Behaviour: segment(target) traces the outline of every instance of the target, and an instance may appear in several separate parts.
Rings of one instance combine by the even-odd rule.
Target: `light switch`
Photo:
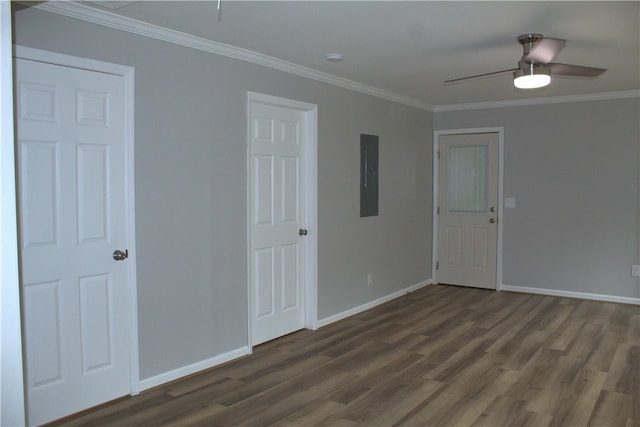
[[[516,203],[515,198],[507,197],[504,201],[504,207],[507,208],[514,208],[516,207]]]

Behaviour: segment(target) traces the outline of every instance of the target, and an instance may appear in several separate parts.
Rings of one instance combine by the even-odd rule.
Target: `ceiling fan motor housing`
[[[529,33],[527,34],[523,34],[518,37],[518,41],[523,47],[523,59],[520,61],[525,61],[524,58],[530,53],[533,48],[538,42],[544,38],[543,34],[535,33]],[[526,63],[533,63],[533,60],[527,60]]]

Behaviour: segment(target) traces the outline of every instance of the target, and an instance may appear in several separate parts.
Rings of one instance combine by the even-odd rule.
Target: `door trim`
[[[20,313],[20,291],[18,253],[16,185],[16,175],[14,145],[14,117],[12,42],[12,14],[10,2],[0,1],[0,396],[0,425],[25,425],[26,415],[23,370],[22,328]]]
[[[251,229],[251,217],[250,213],[252,205],[251,194],[252,177],[251,154],[250,114],[252,104],[259,104],[268,105],[300,111],[304,114],[306,122],[305,128],[307,145],[303,151],[305,172],[304,176],[303,191],[305,191],[305,216],[302,220],[309,232],[308,236],[302,241],[305,246],[305,275],[304,279],[305,293],[305,329],[316,330],[318,326],[317,315],[317,176],[317,105],[308,103],[249,91],[247,95],[247,151],[246,155],[247,199],[247,299],[247,341],[249,348],[252,348],[252,299],[253,290],[250,279],[252,234]]]
[[[120,76],[124,78],[125,95],[125,198],[127,222],[126,235],[128,243],[129,255],[127,262],[129,267],[128,272],[129,349],[130,357],[130,395],[140,394],[139,361],[137,298],[135,228],[135,201],[134,170],[134,68],[105,62],[20,46],[15,46],[14,58],[34,61]]]
[[[438,156],[439,146],[439,137],[445,135],[453,135],[487,133],[497,133],[499,141],[498,154],[498,223],[496,281],[496,292],[502,289],[502,246],[503,214],[503,181],[504,159],[504,127],[488,127],[486,128],[474,128],[443,130],[438,130],[434,131],[433,148],[433,185],[432,216],[433,220],[432,227],[433,232],[432,247],[432,275],[435,283],[438,283],[438,272],[436,268],[436,264],[438,256],[438,218],[437,211],[439,192],[439,160]]]

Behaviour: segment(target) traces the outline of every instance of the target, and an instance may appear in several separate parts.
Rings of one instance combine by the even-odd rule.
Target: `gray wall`
[[[640,229],[639,188],[640,134],[639,130],[640,102],[635,98],[626,99],[435,113],[435,128],[439,130],[496,126],[504,126],[505,152],[504,195],[516,198],[516,209],[504,209],[503,228],[503,283],[509,285],[637,298],[640,294],[638,279],[631,276],[631,265],[640,263]]]
[[[137,272],[141,379],[149,378],[247,345],[246,196],[246,106],[247,90],[318,104],[318,318],[322,319],[385,296],[431,278],[431,149],[433,114],[270,69],[27,8],[14,14],[15,44],[135,67],[135,155]],[[380,135],[380,216],[372,218],[359,219],[359,133]],[[367,287],[367,273],[374,273],[374,285]]]
[[[16,44],[135,67],[136,238],[138,267],[139,327],[141,378],[149,378],[247,345],[246,236],[246,92],[254,91],[318,104],[318,316],[322,320],[431,278],[431,142],[433,129],[505,126],[505,196],[517,198],[517,208],[504,210],[503,284],[639,298],[638,280],[630,276],[630,266],[640,262],[638,162],[640,158],[637,99],[448,112],[434,114],[266,68],[30,9],[17,12],[14,23]],[[359,219],[359,133],[380,135],[380,215]],[[367,286],[367,273],[373,273],[374,285]]]

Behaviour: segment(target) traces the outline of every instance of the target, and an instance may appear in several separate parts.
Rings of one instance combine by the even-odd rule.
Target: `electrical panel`
[[[378,136],[362,134],[360,136],[360,157],[361,161],[360,170],[360,217],[378,216],[378,187],[379,167]]]

